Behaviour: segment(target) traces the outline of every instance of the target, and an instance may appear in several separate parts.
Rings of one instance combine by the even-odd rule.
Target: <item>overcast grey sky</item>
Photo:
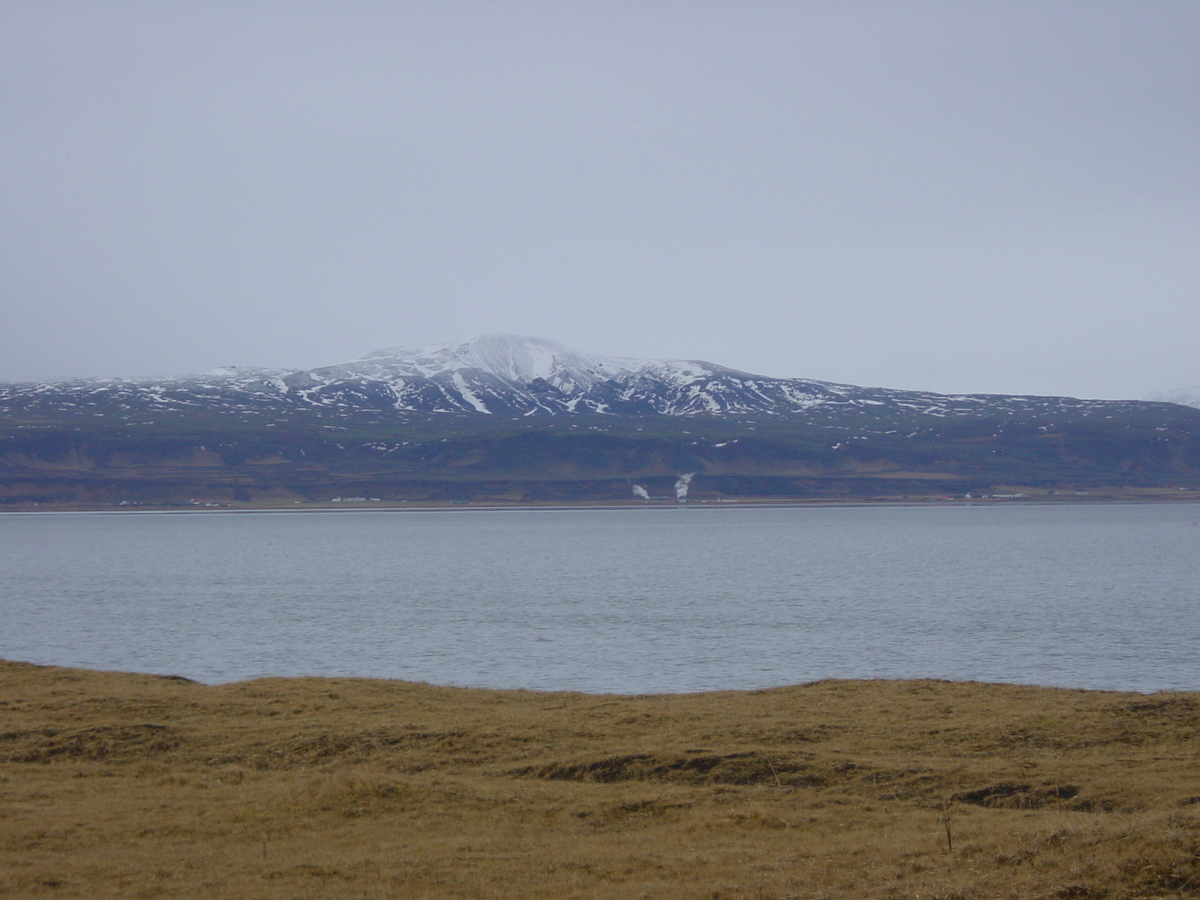
[[[0,380],[177,374],[229,364],[308,367],[344,361],[378,348],[509,332],[551,338],[578,349],[617,355],[705,359],[758,373],[917,389],[1125,398],[1200,383],[1200,2],[755,2],[569,2],[306,2],[140,2],[0,0]]]

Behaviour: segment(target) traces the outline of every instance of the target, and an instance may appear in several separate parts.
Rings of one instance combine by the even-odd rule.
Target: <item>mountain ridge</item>
[[[231,366],[177,378],[100,379],[0,384],[0,408],[12,412],[70,413],[91,407],[99,414],[188,412],[200,407],[241,412],[281,412],[289,409],[350,410],[403,413],[476,413],[488,415],[599,415],[754,416],[822,418],[832,410],[870,412],[869,407],[891,407],[917,417],[972,417],[986,406],[1014,413],[1037,407],[1094,413],[1132,402],[1029,395],[953,394],[858,386],[811,379],[762,376],[700,360],[639,359],[583,353],[545,339],[506,335],[487,335],[467,341],[377,350],[345,363],[297,370]]]

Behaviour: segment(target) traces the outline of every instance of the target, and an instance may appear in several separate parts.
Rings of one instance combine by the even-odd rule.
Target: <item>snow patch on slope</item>
[[[483,402],[470,388],[460,372],[453,373],[453,381],[455,386],[463,398],[472,405],[475,410],[482,413],[490,414],[491,412]]]

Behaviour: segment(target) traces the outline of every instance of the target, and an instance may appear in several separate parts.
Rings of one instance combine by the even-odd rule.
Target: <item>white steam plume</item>
[[[674,487],[676,499],[681,500],[686,498],[689,488],[689,484],[695,473],[689,473],[680,475]]]
[[[635,483],[632,487],[632,492],[634,497],[646,500],[650,500],[650,496],[644,487]]]

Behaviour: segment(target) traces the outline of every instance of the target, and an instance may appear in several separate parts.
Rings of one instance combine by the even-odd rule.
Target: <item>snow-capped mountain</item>
[[[1158,491],[1155,497],[1194,499],[1200,489],[1200,410],[1170,403],[994,395],[945,395],[762,376],[696,360],[644,360],[584,354],[543,339],[493,335],[459,343],[380,350],[349,362],[307,370],[229,367],[186,378],[0,384],[0,508],[91,508],[131,505],[170,507],[326,502],[543,502],[655,500],[691,486],[690,498],[869,498],[1026,495],[1025,487],[1075,497],[1096,488]]]
[[[520,415],[573,413],[678,415],[790,411],[810,404],[817,398],[810,386],[820,383],[763,378],[698,360],[643,360],[582,353],[545,339],[492,334],[462,343],[380,350],[355,361],[305,372],[313,385],[325,392],[350,384],[387,386],[396,409],[428,411],[474,411],[479,413]]]
[[[490,335],[458,343],[378,350],[351,362],[307,370],[284,370],[229,367],[178,379],[100,380],[0,385],[0,408],[13,413],[86,412],[124,417],[162,412],[210,411],[281,412],[303,409],[342,413],[469,413],[506,416],[591,414],[602,415],[734,416],[802,417],[811,422],[852,415],[859,418],[1011,416],[1035,411],[1091,414],[1129,405],[1125,402],[988,395],[951,395],[860,387],[806,379],[760,376],[697,360],[642,360],[581,353],[548,340],[508,335]]]

